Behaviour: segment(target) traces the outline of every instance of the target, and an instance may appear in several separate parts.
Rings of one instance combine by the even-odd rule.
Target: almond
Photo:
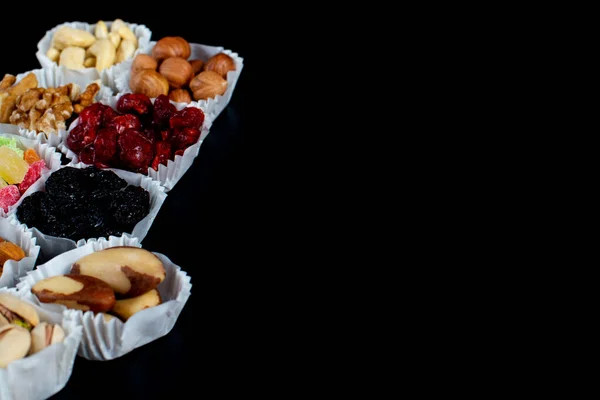
[[[7,260],[12,260],[19,261],[26,256],[24,251],[18,246],[10,242],[4,241],[0,241],[0,266],[3,266]]]

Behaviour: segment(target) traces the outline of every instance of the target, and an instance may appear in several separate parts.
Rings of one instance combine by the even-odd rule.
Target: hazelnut
[[[184,59],[180,57],[171,57],[164,60],[161,64],[158,71],[166,78],[172,88],[177,89],[187,86],[189,82],[193,77],[193,70],[191,65]]]
[[[209,98],[213,98],[218,95],[222,95],[227,89],[227,81],[221,77],[218,73],[211,71],[203,71],[196,76],[190,83],[190,88],[193,94],[195,100],[205,100]]]
[[[228,55],[223,53],[219,53],[209,59],[205,65],[204,68],[205,71],[213,71],[217,73],[226,80],[228,71],[234,71],[236,68],[234,60]]]
[[[131,76],[130,83],[130,87],[133,93],[144,94],[150,98],[155,98],[162,94],[167,96],[169,89],[169,83],[166,78],[156,71],[149,69],[144,69]]]
[[[188,59],[191,53],[191,49],[189,44],[186,40],[181,37],[164,37],[158,41],[152,50],[152,55],[159,63],[163,60],[172,57],[180,57],[186,60]]]
[[[171,101],[183,103],[188,103],[192,101],[191,96],[188,90],[186,89],[174,89],[176,90],[172,90],[169,94],[169,98]]]
[[[196,59],[194,60],[190,60],[189,62],[192,67],[194,76],[201,72],[204,65],[204,63],[202,60]]]
[[[132,76],[140,70],[144,69],[148,69],[157,70],[157,61],[149,55],[143,54],[138,54],[134,59],[132,63],[131,70]]]

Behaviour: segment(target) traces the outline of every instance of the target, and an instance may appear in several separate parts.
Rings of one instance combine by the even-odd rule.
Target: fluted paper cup
[[[7,260],[4,264],[0,278],[0,288],[5,287],[15,287],[20,278],[25,276],[27,272],[33,270],[41,248],[36,243],[36,239],[33,234],[33,232],[24,225],[17,222],[15,218],[10,217],[8,218],[0,218],[0,238],[19,246],[25,253],[25,257],[19,261],[13,260]]]
[[[6,368],[0,368],[0,400],[39,400],[49,398],[63,389],[66,385],[71,375],[74,362],[82,337],[82,326],[74,319],[47,311],[30,301],[36,310],[41,321],[60,325],[66,334],[63,342],[54,344],[37,353],[12,362]],[[0,288],[0,293],[6,292],[21,298],[24,293],[13,289]]]
[[[194,144],[186,149],[182,156],[176,155],[173,160],[168,160],[167,165],[159,164],[158,170],[148,167],[148,176],[157,181],[164,187],[166,192],[171,190],[191,166],[198,155],[202,144],[209,132],[214,116],[207,112],[196,101],[189,104],[172,102],[178,111],[188,107],[193,107],[201,109],[205,115],[205,119],[201,131],[200,139]],[[79,167],[83,167],[90,166],[80,162],[77,154],[73,152],[63,143],[59,148],[62,153],[68,158],[72,160],[69,165],[75,165]],[[102,103],[116,109],[117,102],[121,98],[121,94],[102,101]],[[70,126],[68,132],[71,132],[79,123],[79,117]],[[151,99],[152,103],[154,104],[155,99]]]
[[[70,70],[62,66],[60,67],[55,64],[48,67],[32,70],[16,75],[16,82],[20,81],[31,72],[35,75],[38,83],[37,87],[42,88],[54,88],[73,83],[80,86],[82,93],[91,82],[82,78],[81,74],[77,74],[75,70]],[[43,143],[47,143],[55,148],[66,139],[66,129],[62,130],[55,134],[47,134],[43,132],[34,130],[22,129],[15,125],[9,124],[0,124],[0,130],[9,133],[17,133],[22,132],[24,136],[41,141]],[[100,89],[95,97],[95,101],[110,98],[114,94],[111,88],[98,81],[100,85]]]
[[[177,319],[191,294],[191,280],[188,274],[162,254],[153,252],[162,262],[166,271],[166,278],[157,288],[162,299],[162,304],[138,312],[125,322],[114,318],[107,323],[102,315],[87,311],[68,309],[63,305],[41,303],[30,289],[39,281],[50,277],[69,273],[73,264],[81,258],[94,252],[111,247],[122,246],[133,246],[140,247],[138,243],[128,238],[111,238],[110,242],[103,239],[88,243],[84,246],[62,254],[32,271],[18,284],[18,289],[26,293],[25,298],[59,317],[63,315],[75,321],[83,326],[83,337],[78,354],[86,359],[95,360],[111,360],[122,356],[169,333],[175,324]]]
[[[25,151],[28,148],[33,148],[40,158],[45,161],[45,166],[39,179],[25,191],[17,203],[12,206],[10,206],[6,212],[0,208],[0,217],[5,217],[13,212],[21,203],[24,198],[30,194],[38,190],[45,174],[47,175],[61,167],[61,155],[55,148],[46,143],[42,143],[38,140],[32,139],[19,135],[3,133],[0,127],[0,137],[11,138],[16,139],[18,147]]]
[[[38,44],[36,56],[42,67],[58,66],[58,64],[46,56],[47,51],[50,49],[53,36],[61,27],[66,26],[76,29],[81,29],[94,34],[96,25],[78,21],[76,22],[69,22],[63,23],[46,32],[44,36]],[[95,68],[71,69],[72,76],[78,76],[79,79],[87,83],[100,79],[103,83],[114,80],[114,76],[115,68],[129,60],[126,60],[121,63],[116,64],[100,72]],[[135,35],[138,41],[138,46],[130,60],[148,47],[152,33],[145,25],[124,22],[129,27]],[[105,21],[109,32],[112,26],[113,21]]]
[[[148,215],[138,222],[134,227],[133,232],[125,232],[124,235],[137,238],[140,242],[144,239],[151,227],[167,195],[163,187],[156,181],[148,177],[143,175],[121,170],[110,169],[130,185],[139,186],[148,191],[150,199],[150,207]],[[84,245],[89,242],[100,238],[93,238],[81,239],[76,242],[71,239],[47,235],[42,232],[36,227],[32,225],[31,229],[40,247],[40,259],[44,262],[60,254]],[[51,174],[46,174],[37,187],[37,191],[45,191],[45,182]],[[10,214],[18,221],[18,214],[16,208]],[[81,168],[81,166],[76,166],[70,165],[70,167]]]
[[[224,94],[205,100],[198,101],[199,106],[214,115],[214,119],[218,116],[229,103],[243,67],[243,58],[236,53],[221,47],[210,46],[202,44],[190,43],[191,50],[191,54],[188,60],[198,59],[206,62],[210,58],[215,55],[222,52],[233,58],[236,66],[236,70],[227,72],[227,79],[228,85]],[[133,59],[123,62],[117,67],[118,73],[110,76],[106,84],[113,88],[116,93],[131,93],[132,91],[129,85],[131,74],[131,67]],[[152,41],[142,53],[150,55],[156,42]]]

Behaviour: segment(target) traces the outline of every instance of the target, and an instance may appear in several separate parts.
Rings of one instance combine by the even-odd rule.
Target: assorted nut
[[[39,88],[36,76],[32,72],[17,83],[8,85],[11,81],[14,83],[14,76],[6,74],[2,82],[5,82],[7,87],[4,92],[0,92],[0,122],[13,124],[25,129],[43,132],[47,135],[58,134],[58,130],[66,130],[72,116],[79,113],[86,107],[95,102],[95,98],[100,89],[99,83],[95,82],[88,85],[82,93],[78,85],[71,83],[55,88]]]
[[[0,368],[4,368],[12,362],[37,353],[56,343],[62,343],[65,338],[65,333],[61,326],[47,323],[48,322],[40,322],[38,313],[32,305],[8,293],[0,293]]]
[[[108,322],[112,317],[116,316],[125,321],[139,311],[162,303],[157,287],[166,277],[166,271],[160,259],[151,252],[142,248],[126,246],[103,249],[83,257],[73,264],[69,274],[50,277],[36,283],[32,288],[32,293],[36,295],[41,302],[46,303],[62,304],[69,308],[103,314],[104,319]]]
[[[118,19],[113,22],[109,33],[106,23],[101,20],[96,23],[94,34],[81,29],[77,29],[66,26],[59,28],[53,36],[51,46],[46,53],[47,57],[59,65],[71,69],[95,68],[101,71],[132,57],[138,46],[137,36],[131,30],[122,20]]]
[[[3,272],[3,267],[6,261],[10,260],[19,261],[27,256],[26,255],[22,248],[13,243],[6,240],[0,237],[0,277]]]
[[[164,37],[158,41],[152,50],[151,55],[139,54],[135,57],[131,67],[131,75],[129,85],[133,93],[146,95],[152,98],[156,97],[160,94],[168,95],[171,101],[189,103],[193,100],[205,100],[224,94],[228,86],[227,73],[236,69],[235,63],[232,57],[224,53],[217,54],[207,60],[189,59],[191,52],[191,48],[188,42],[182,37]]]

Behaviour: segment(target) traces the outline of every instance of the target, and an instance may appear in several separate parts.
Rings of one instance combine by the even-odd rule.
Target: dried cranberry
[[[158,128],[163,129],[168,127],[170,118],[177,112],[176,107],[172,104],[167,96],[163,95],[159,95],[155,100],[154,104],[153,121]]]
[[[85,146],[94,142],[96,135],[96,129],[87,124],[80,123],[71,130],[67,138],[66,142],[69,149],[77,153],[81,151]]]
[[[92,164],[94,163],[95,153],[94,144],[88,144],[83,148],[79,154],[79,160],[84,163],[87,164]]]
[[[155,143],[156,139],[156,134],[154,130],[150,128],[145,128],[138,131],[146,138],[152,143]]]
[[[118,100],[117,105],[117,110],[122,113],[133,112],[137,113],[139,115],[143,115],[152,112],[153,107],[151,102],[147,95],[141,94],[125,94]]]
[[[160,132],[160,136],[161,140],[165,141],[170,139],[171,135],[171,130],[165,129],[167,130],[161,130]]]
[[[164,141],[158,141],[155,145],[156,155],[152,163],[152,168],[158,171],[158,165],[160,164],[167,165],[169,159],[171,155],[171,143]]]
[[[103,115],[106,110],[111,108],[109,107],[97,102],[85,108],[79,115],[80,123],[90,125],[88,126],[98,128],[103,121]]]
[[[176,150],[174,154],[174,156],[183,156],[184,152],[184,150],[180,149],[181,150]]]
[[[115,157],[117,150],[117,145],[118,131],[111,127],[109,128],[103,128],[98,131],[94,144],[95,152],[95,162],[108,163]]]
[[[94,166],[101,169],[110,168],[111,168],[111,166],[107,164],[100,162],[96,161],[95,163],[94,161]]]
[[[110,107],[107,107],[104,112],[103,117],[103,126],[109,125],[111,121],[116,117],[122,115],[117,111],[115,110]]]
[[[152,161],[154,156],[154,145],[140,132],[135,130],[129,129],[120,135],[119,134],[118,142],[120,153],[120,159],[123,166],[135,172],[147,173],[148,167]]]
[[[204,121],[205,116],[203,111],[197,108],[193,107],[186,107],[180,111],[176,112],[170,120],[170,128],[182,128],[187,127],[200,129]]]
[[[132,114],[127,114],[114,117],[108,126],[116,130],[120,135],[127,129],[132,129],[137,130],[141,129],[141,122],[137,116]]]
[[[196,143],[199,138],[201,133],[200,130],[192,128],[184,128],[177,131],[176,135],[172,139],[173,144],[176,149],[181,149],[185,150],[188,147]]]

